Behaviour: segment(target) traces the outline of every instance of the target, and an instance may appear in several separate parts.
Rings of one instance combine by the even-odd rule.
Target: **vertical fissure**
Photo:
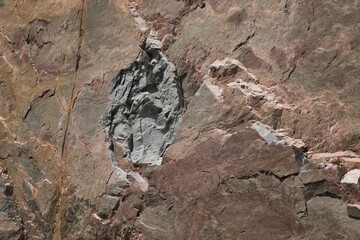
[[[66,143],[66,137],[68,133],[69,121],[70,121],[71,113],[75,103],[74,93],[75,93],[76,84],[78,76],[78,72],[81,58],[81,53],[83,38],[83,33],[84,31],[83,26],[83,22],[84,8],[85,0],[81,0],[80,8],[79,13],[80,17],[78,41],[77,51],[75,68],[72,80],[72,86],[69,104],[67,111],[67,120],[66,120],[64,133],[61,150],[61,156],[65,155],[64,154]]]
[[[77,51],[76,58],[76,62],[73,76],[72,81],[71,92],[67,111],[67,115],[64,132],[61,148],[60,157],[60,170],[59,168],[60,174],[60,190],[57,209],[55,214],[54,239],[62,239],[62,235],[61,228],[64,208],[63,210],[63,197],[65,188],[64,171],[63,166],[64,168],[64,157],[69,126],[71,115],[75,102],[74,94],[78,77],[78,73],[80,65],[82,44],[83,43],[84,25],[83,27],[84,10],[85,0],[81,0],[79,10],[79,29]]]

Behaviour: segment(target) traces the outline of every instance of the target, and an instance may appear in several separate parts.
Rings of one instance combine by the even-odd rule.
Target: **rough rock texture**
[[[176,69],[160,51],[159,46],[155,45],[151,38],[148,37],[138,59],[129,67],[120,71],[119,75],[114,80],[111,87],[111,102],[108,112],[104,117],[104,125],[107,132],[110,149],[114,149],[115,144],[122,148],[123,152],[122,156],[117,157],[126,157],[136,164],[145,164],[160,165],[162,160],[162,156],[174,137],[175,132],[178,126],[181,101],[182,100],[180,84],[177,80]]]
[[[8,177],[6,173],[6,169],[1,169],[0,182],[0,239],[24,239],[25,234],[21,220],[17,212],[15,201],[13,197],[13,185],[8,182]]]
[[[358,239],[360,235],[359,220],[360,187],[358,183],[360,164],[360,64],[360,4],[359,0],[341,1],[321,0],[317,1],[179,0],[22,1],[0,1],[0,239],[317,239]]]

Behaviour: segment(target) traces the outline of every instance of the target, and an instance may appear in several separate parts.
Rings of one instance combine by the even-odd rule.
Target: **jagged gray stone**
[[[182,100],[181,88],[177,76],[175,66],[167,60],[167,59],[156,46],[154,48],[154,42],[148,39],[146,46],[143,47],[138,59],[127,68],[121,70],[114,80],[110,90],[111,98],[111,103],[107,113],[104,116],[103,124],[107,133],[107,140],[111,149],[114,143],[122,147],[125,157],[137,164],[144,164],[157,165],[161,164],[163,153],[170,144],[173,138],[179,122],[179,117]]]

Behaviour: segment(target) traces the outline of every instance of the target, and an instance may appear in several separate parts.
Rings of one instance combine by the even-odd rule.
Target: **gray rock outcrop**
[[[123,69],[114,80],[110,90],[111,94],[111,102],[107,113],[105,114],[103,123],[106,130],[110,148],[115,144],[121,147],[123,151],[123,156],[117,157],[125,157],[136,164],[142,164],[159,165],[162,161],[162,156],[172,140],[179,123],[180,117],[179,115],[182,102],[181,89],[176,73],[175,66],[167,60],[165,56],[158,48],[156,40],[149,37],[146,41],[142,50],[137,60],[127,68]]]

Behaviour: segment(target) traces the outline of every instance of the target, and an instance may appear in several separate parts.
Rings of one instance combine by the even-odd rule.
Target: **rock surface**
[[[360,1],[247,1],[184,0],[14,1],[0,1],[0,239],[335,239],[359,239],[359,215],[360,189],[358,184],[360,164],[360,98],[359,91]]]

